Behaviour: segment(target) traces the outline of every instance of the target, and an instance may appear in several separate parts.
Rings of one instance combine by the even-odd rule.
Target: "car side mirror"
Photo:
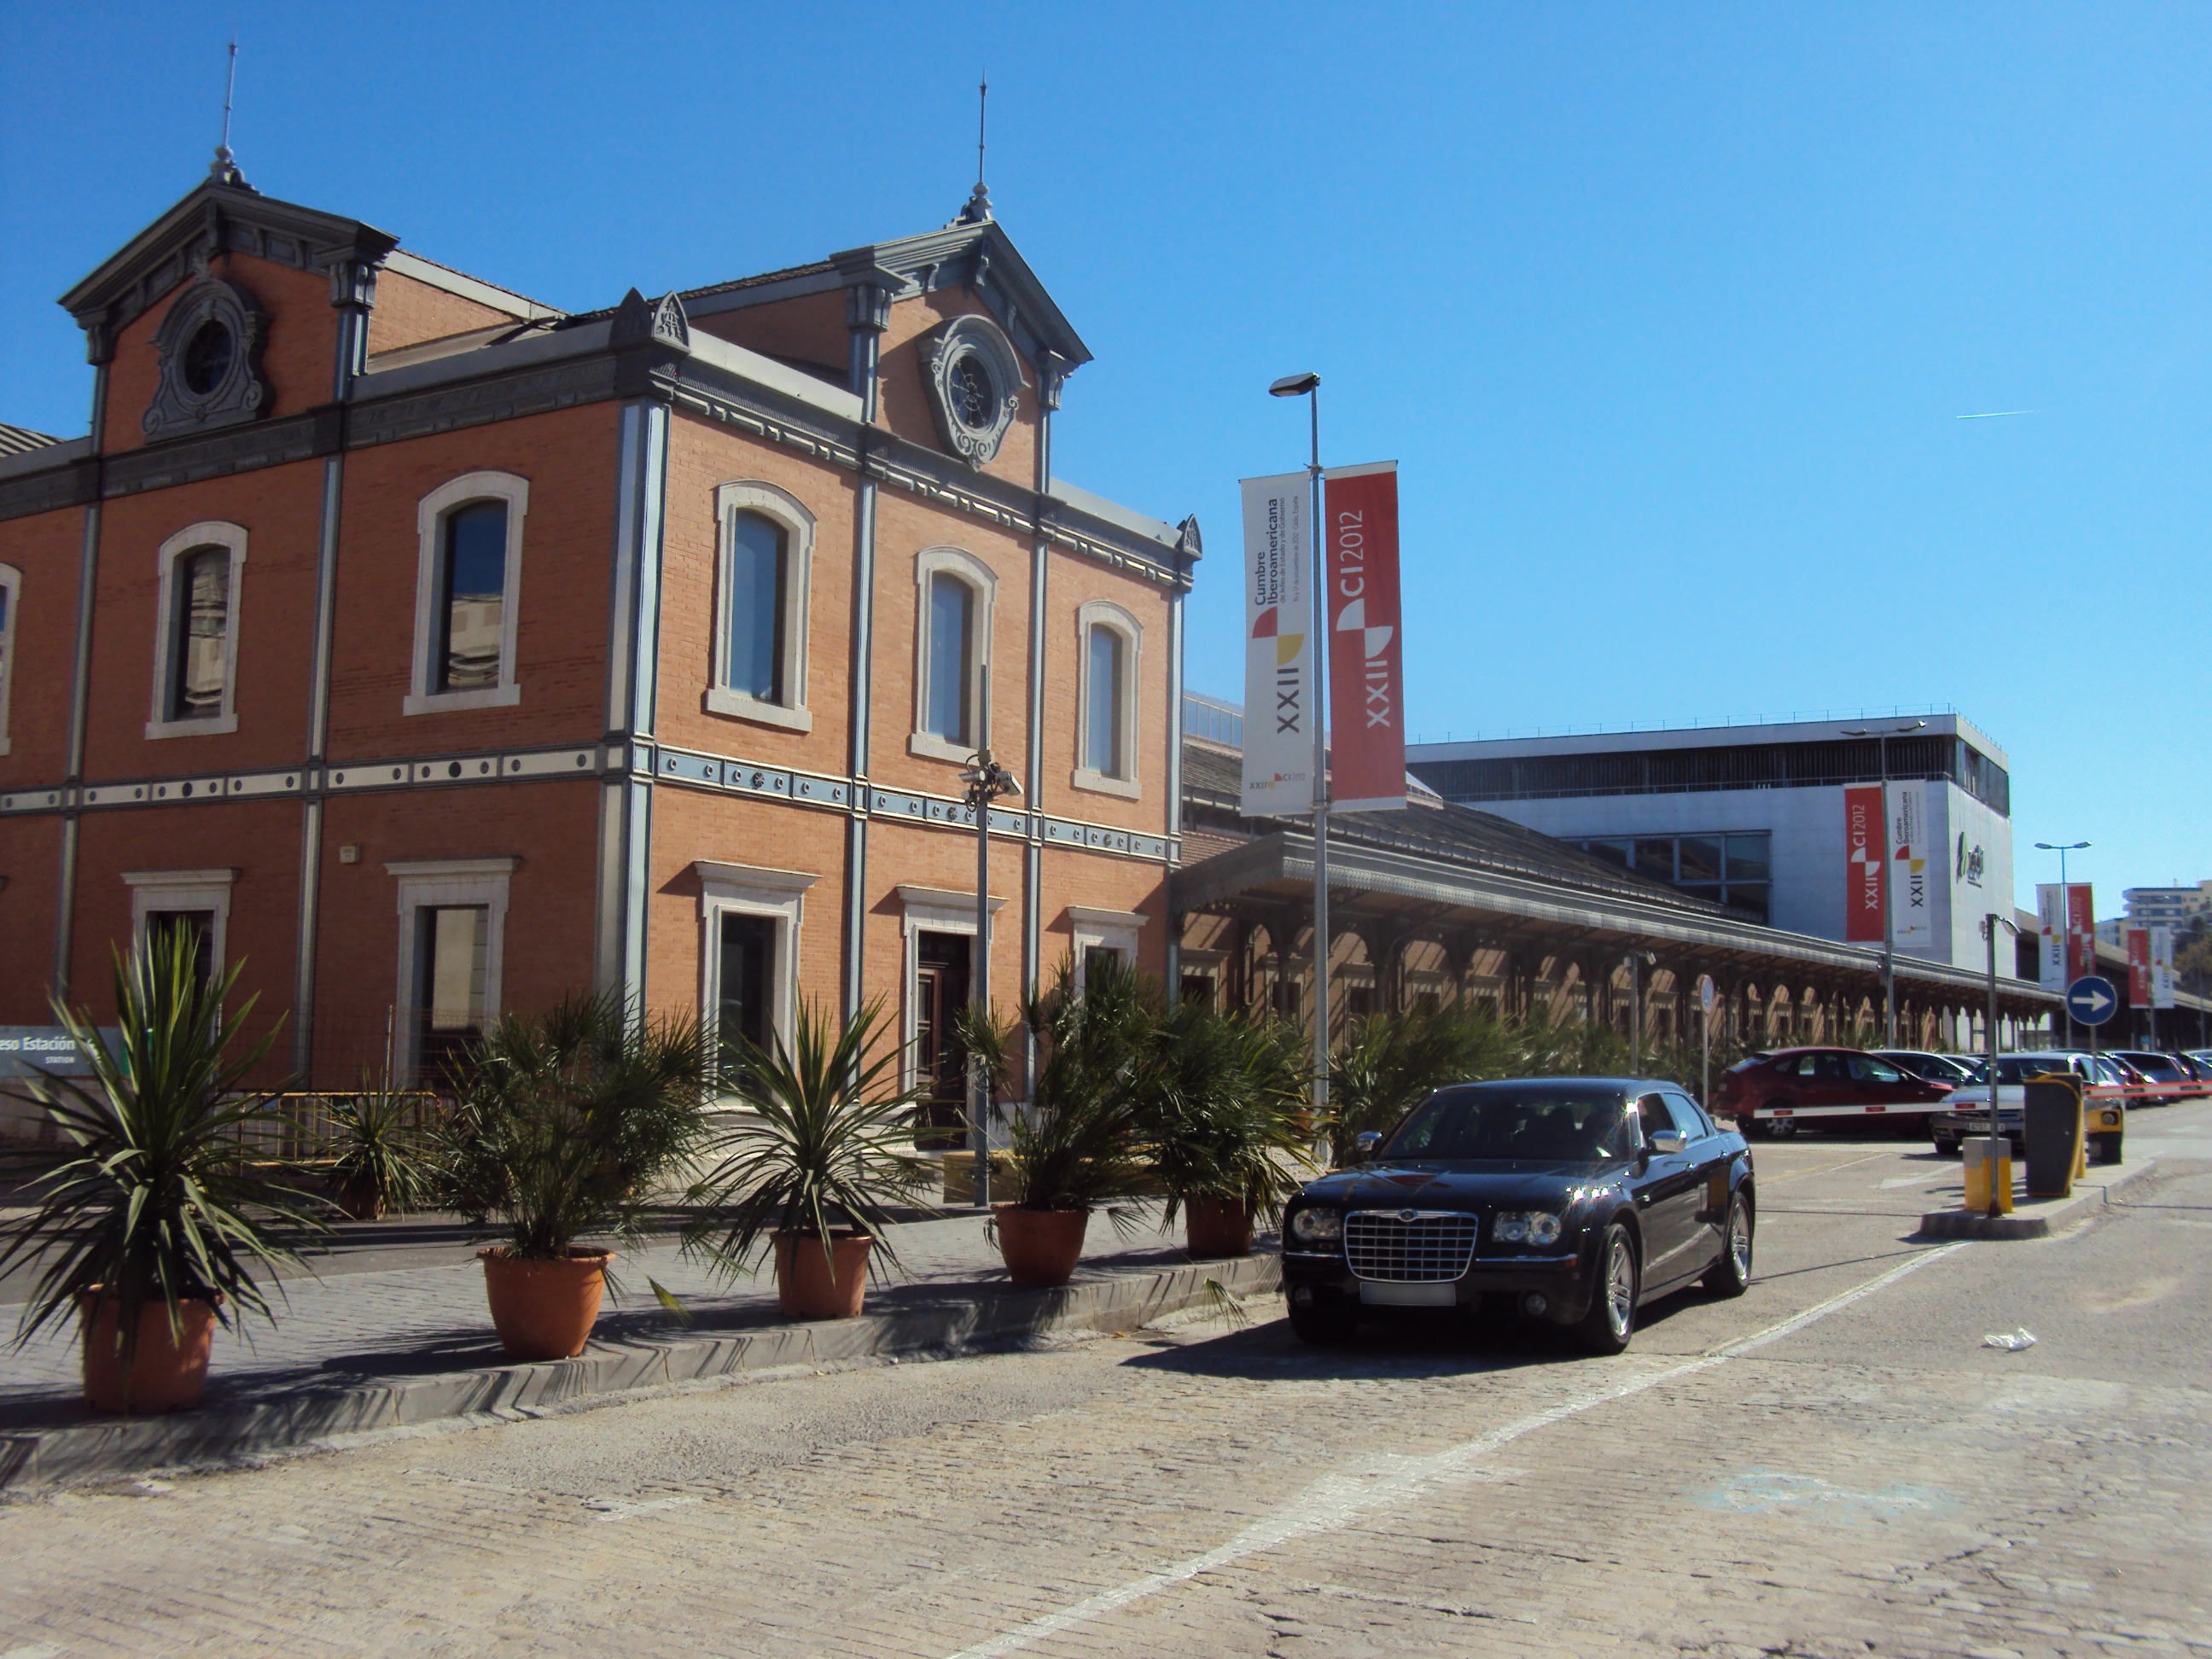
[[[1649,1150],[1656,1154],[1667,1155],[1682,1152],[1687,1143],[1687,1136],[1679,1129],[1656,1130],[1648,1138],[1647,1146]]]
[[[1359,1133],[1354,1137],[1353,1145],[1361,1160],[1370,1159],[1382,1138],[1379,1132],[1370,1130]]]

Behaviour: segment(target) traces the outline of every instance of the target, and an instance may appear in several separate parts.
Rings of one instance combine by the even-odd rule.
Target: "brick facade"
[[[1044,461],[1060,384],[1089,355],[988,216],[742,283],[568,317],[396,252],[380,233],[217,179],[198,188],[70,295],[94,347],[96,436],[0,462],[0,562],[22,572],[0,775],[0,1024],[46,1024],[52,987],[112,1019],[106,963],[169,884],[224,896],[223,946],[265,1018],[288,1018],[270,1070],[339,1088],[386,1053],[415,1054],[431,985],[498,986],[483,1018],[595,988],[668,1010],[693,1010],[718,982],[722,910],[773,912],[777,995],[830,1009],[880,998],[914,1030],[915,938],[972,917],[976,852],[956,763],[915,738],[926,618],[916,565],[926,549],[956,549],[995,581],[988,645],[992,746],[1028,790],[992,839],[993,987],[1002,1005],[1086,941],[1170,969],[1164,878],[1176,860],[1176,635],[1196,535],[1053,489]],[[480,473],[526,487],[512,594],[511,696],[441,706],[416,681],[423,592],[447,555],[426,497]],[[760,486],[811,520],[798,709],[733,714],[715,685],[718,631],[732,625],[718,490]],[[246,290],[267,318],[258,410],[147,442],[140,417],[183,370],[155,345],[165,316],[210,276]],[[193,525],[232,526],[229,730],[162,720],[156,658],[188,623],[162,587],[160,550]],[[1079,790],[1080,606],[1105,600],[1139,629],[1130,787]],[[957,317],[997,330],[1022,366],[1012,421],[988,458],[947,453],[922,354]],[[499,916],[497,946],[432,961],[439,904]],[[89,629],[77,626],[89,543]]]

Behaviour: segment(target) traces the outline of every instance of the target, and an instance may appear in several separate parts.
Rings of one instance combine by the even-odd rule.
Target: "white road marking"
[[[584,1508],[599,1511],[598,1519],[604,1522],[618,1522],[702,1502],[702,1498],[694,1495],[683,1495],[648,1500],[635,1501],[615,1499],[597,1499],[586,1502]]]
[[[1468,1466],[1528,1434],[1592,1409],[1709,1370],[1776,1342],[1885,1288],[1929,1263],[1968,1248],[1972,1241],[1961,1241],[1916,1256],[1851,1290],[1838,1294],[1771,1327],[1698,1358],[1631,1382],[1589,1392],[1429,1456],[1396,1460],[1390,1469],[1361,1477],[1332,1474],[1218,1547],[1040,1617],[951,1656],[954,1659],[997,1659],[1189,1579],[1300,1538],[1344,1528],[1368,1512],[1413,1498],[1439,1484],[1479,1474]]]

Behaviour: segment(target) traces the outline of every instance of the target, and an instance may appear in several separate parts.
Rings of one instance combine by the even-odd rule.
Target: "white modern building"
[[[2212,910],[2212,879],[2190,886],[2130,889],[2124,891],[2127,926],[2143,927],[2166,926],[2178,928]]]
[[[1868,904],[1867,861],[1890,854],[1899,954],[1977,969],[1986,962],[1979,922],[1988,911],[2012,914],[2014,885],[2007,756],[1960,715],[1911,716],[1419,744],[1408,749],[1408,769],[1449,800],[1479,807],[1789,931],[1841,940],[1880,942],[1880,907]],[[1883,732],[1887,732],[1889,836],[1877,836]]]

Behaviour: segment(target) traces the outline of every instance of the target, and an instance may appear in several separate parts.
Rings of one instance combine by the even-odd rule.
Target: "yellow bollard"
[[[1990,1213],[1990,1142],[1984,1138],[1971,1138],[1961,1143],[1965,1183],[1964,1209],[1972,1213]],[[2013,1182],[2012,1163],[2008,1145],[2000,1152],[1996,1160],[1998,1213],[2010,1213],[2013,1209]]]

